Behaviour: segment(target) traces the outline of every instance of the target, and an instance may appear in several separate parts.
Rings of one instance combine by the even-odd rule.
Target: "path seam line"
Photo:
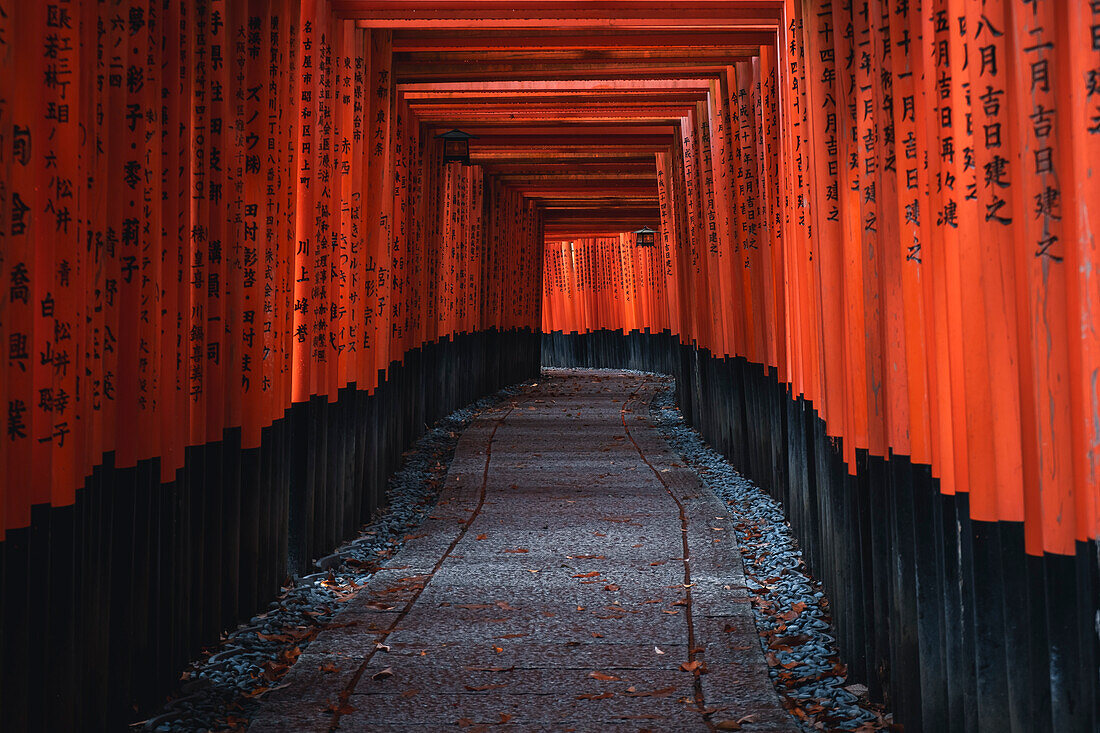
[[[693,619],[692,588],[688,539],[688,522],[685,507],[669,486],[662,475],[650,462],[630,431],[625,418],[627,405],[639,395],[642,389],[650,383],[646,378],[641,388],[631,394],[630,398],[624,402],[620,414],[623,428],[642,460],[652,471],[677,506],[680,515],[684,574],[685,602],[685,614],[688,636],[688,662],[696,661],[696,649]],[[707,712],[701,678],[701,674],[693,670],[694,699],[700,713],[709,730],[716,731],[716,727],[710,718],[711,713]]]
[[[462,524],[460,531],[433,567],[423,585],[414,594],[386,631],[377,638],[375,646],[367,655],[356,671],[352,678],[340,693],[339,701],[328,728],[328,733],[336,733],[343,715],[342,711],[350,697],[379,648],[408,614],[443,564],[450,556],[457,545],[465,536],[469,528],[481,512],[486,498],[486,491],[492,452],[492,445],[497,431],[516,408],[518,402],[513,402],[506,412],[496,421],[490,434],[486,447],[485,461],[478,503],[468,520]]]

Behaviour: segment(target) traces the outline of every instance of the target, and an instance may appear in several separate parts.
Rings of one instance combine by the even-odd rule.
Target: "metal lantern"
[[[435,136],[443,140],[443,163],[456,162],[466,165],[470,165],[469,152],[469,140],[477,137],[457,129],[453,129],[448,132]]]
[[[636,246],[643,247],[651,247],[655,246],[655,231],[647,226],[643,226],[642,228],[633,232],[636,236]]]

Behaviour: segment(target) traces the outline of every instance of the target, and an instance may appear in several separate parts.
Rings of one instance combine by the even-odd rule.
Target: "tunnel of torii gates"
[[[1100,184],[1100,3],[1095,0],[746,0],[670,2],[394,2],[359,0],[0,0],[0,344],[2,348],[0,719],[5,730],[100,728],[133,720],[163,699],[190,657],[272,599],[287,576],[302,573],[378,509],[387,477],[424,425],[498,387],[537,376],[540,364],[633,367],[675,374],[685,416],[745,474],[782,500],[811,568],[828,590],[844,661],[908,730],[1098,730],[1097,539],[1100,528]],[[471,133],[469,165],[442,162],[441,132]],[[655,246],[640,246],[631,232],[647,224],[657,230]]]

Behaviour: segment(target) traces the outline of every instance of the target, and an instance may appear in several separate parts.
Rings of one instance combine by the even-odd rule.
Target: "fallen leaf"
[[[578,578],[589,578],[598,577],[601,573],[596,571],[590,571],[592,572],[576,574],[571,577]]]
[[[628,689],[627,693],[624,693],[626,697],[663,697],[668,696],[674,693],[676,689],[675,685],[671,686],[651,691],[636,692],[632,689],[634,688]]]
[[[494,638],[503,639],[511,639],[518,638],[528,635],[525,633],[511,633],[513,634],[508,634],[496,637]]]
[[[513,716],[509,714],[504,713],[500,713],[500,716],[497,724],[506,724],[511,720]]]
[[[608,699],[614,697],[614,693],[607,691],[599,694],[590,693],[576,696],[575,699],[580,700],[593,700]]]
[[[609,584],[604,587],[604,591],[612,591],[612,592],[621,590],[619,585],[613,584]]]
[[[596,632],[591,632],[592,637],[597,638],[604,638],[604,635]]]
[[[798,617],[801,612],[807,607],[805,603],[799,602],[792,605],[790,610],[778,616],[785,621],[791,621]]]
[[[692,660],[681,664],[680,669],[686,672],[694,672],[702,667],[702,663],[698,660]]]
[[[320,664],[319,671],[329,673],[339,672],[341,668],[330,662],[329,662],[321,665]]]
[[[346,715],[356,711],[355,710],[357,709],[339,700],[330,702],[326,708],[327,711],[335,715]]]
[[[501,653],[503,652],[503,648],[498,646],[494,646],[492,647],[495,653]]]
[[[588,677],[598,680],[603,681],[622,681],[619,677],[596,671],[592,671],[594,672],[589,673]]]
[[[503,688],[508,686],[505,684],[488,684],[490,685],[475,686],[465,685],[465,689],[469,691],[484,691]]]
[[[657,647],[655,645],[654,649],[655,653],[659,655],[663,655],[666,653]]]
[[[757,717],[753,714],[743,716],[743,717],[737,720],[728,720],[715,723],[715,728],[718,730],[722,730],[735,731],[742,730],[744,723],[754,721]]]
[[[513,611],[518,610],[510,605],[507,601],[496,601],[495,604],[498,607],[503,610],[509,611]]]
[[[504,550],[505,553],[518,554],[528,553],[530,551],[526,548],[518,548],[514,549],[508,549]]]
[[[480,541],[482,540],[486,540],[489,536],[486,534],[480,534],[476,536],[476,540]]]
[[[392,668],[388,667],[372,675],[372,679],[380,681],[386,679],[394,675]]]

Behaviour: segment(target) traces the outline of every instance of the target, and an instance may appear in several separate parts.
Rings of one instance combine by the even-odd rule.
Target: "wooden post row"
[[[652,258],[628,236],[555,239],[545,245],[543,329],[548,332],[671,330],[684,343],[774,369],[796,397],[805,397],[824,420],[829,435],[841,438],[848,471],[855,476],[858,451],[929,465],[944,494],[965,493],[973,520],[1025,522],[1028,553],[1073,555],[1076,544],[1100,534],[1100,406],[1095,395],[1100,356],[1097,222],[1100,192],[1094,173],[1100,139],[1100,6],[1089,2],[1037,3],[1020,0],[938,2],[787,0],[779,42],[729,66],[711,83],[707,97],[679,121],[679,140],[654,157],[662,222]]]
[[[32,506],[66,507],[107,454],[119,470],[158,458],[160,481],[172,482],[185,463],[185,449],[221,441],[226,430],[241,429],[241,448],[257,448],[266,428],[315,395],[334,403],[348,386],[372,393],[405,354],[428,343],[487,330],[538,330],[541,316],[541,222],[532,204],[472,166],[440,166],[436,134],[413,115],[393,77],[391,32],[363,29],[336,15],[329,1],[127,0],[0,4],[0,331],[3,337],[0,389],[5,427],[0,445],[0,532],[30,526]]]

